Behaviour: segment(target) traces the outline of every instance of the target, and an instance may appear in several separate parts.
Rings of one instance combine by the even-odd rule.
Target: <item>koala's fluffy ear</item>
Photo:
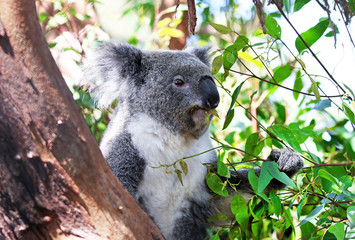
[[[109,42],[103,44],[95,51],[89,54],[86,62],[84,65],[84,74],[82,82],[83,85],[87,85],[94,99],[100,107],[108,107],[115,99],[123,98],[132,91],[135,77],[139,72],[141,67],[142,53],[138,48],[127,44],[121,44]]]
[[[189,52],[193,54],[198,58],[205,64],[209,67],[211,66],[210,60],[209,57],[210,47],[199,47],[197,48],[193,48],[188,50]]]

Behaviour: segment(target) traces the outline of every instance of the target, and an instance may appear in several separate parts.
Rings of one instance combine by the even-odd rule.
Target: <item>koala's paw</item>
[[[286,148],[284,149],[273,149],[267,160],[274,161],[279,165],[279,167],[280,171],[284,172],[289,176],[291,177],[301,169],[303,168],[304,164],[304,163],[299,154]]]

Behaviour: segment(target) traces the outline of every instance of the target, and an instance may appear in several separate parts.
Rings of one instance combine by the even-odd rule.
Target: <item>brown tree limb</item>
[[[163,239],[157,227],[117,180],[102,156],[97,144],[61,75],[50,53],[39,24],[34,0],[2,0],[0,4],[0,202],[0,239]]]

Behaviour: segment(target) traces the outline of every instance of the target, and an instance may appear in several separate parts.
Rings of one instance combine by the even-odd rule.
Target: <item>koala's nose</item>
[[[213,109],[217,107],[219,103],[219,99],[220,100],[218,91],[216,85],[213,80],[209,77],[205,77],[201,79],[199,83],[200,90],[202,95],[203,107],[207,109]]]

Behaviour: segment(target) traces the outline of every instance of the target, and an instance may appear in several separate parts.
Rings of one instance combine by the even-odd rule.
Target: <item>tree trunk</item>
[[[182,18],[182,22],[177,26],[177,29],[181,30],[184,34],[184,36],[177,38],[172,37],[169,44],[169,49],[174,50],[182,50],[186,45],[186,39],[188,35],[189,37],[188,24],[188,12],[184,10]],[[176,0],[162,0],[162,2],[159,11],[162,11],[168,8],[176,5]],[[173,13],[169,13],[162,15],[161,19],[168,17],[172,19],[175,17],[175,13],[171,12]],[[181,0],[180,3],[183,4],[187,4],[186,0]]]
[[[52,57],[40,28],[35,6],[35,0],[1,0],[0,5],[0,239],[142,239],[164,239],[157,227],[118,181],[102,156],[97,144],[61,75]]]

